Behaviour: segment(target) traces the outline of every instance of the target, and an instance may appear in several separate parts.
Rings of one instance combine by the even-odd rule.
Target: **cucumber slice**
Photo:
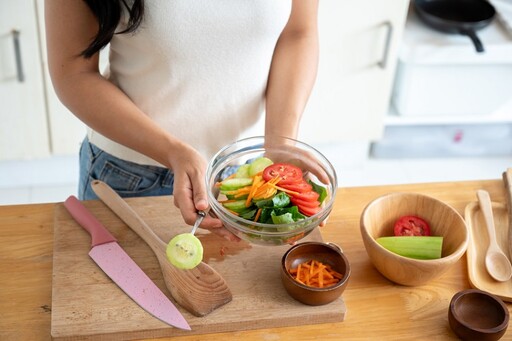
[[[238,178],[248,178],[250,177],[249,172],[250,164],[242,164],[237,170],[235,174],[235,177]]]
[[[439,236],[391,236],[389,237],[381,237],[376,239],[377,243],[378,243],[390,251],[405,257],[420,259],[437,259],[442,257],[442,249],[443,237]]]
[[[229,191],[248,186],[252,184],[253,180],[254,179],[248,178],[238,178],[234,177],[236,178],[230,178],[222,181],[221,183],[220,190],[223,191]]]
[[[262,171],[268,166],[273,164],[273,161],[265,157],[259,157],[250,163],[249,174],[251,177]]]
[[[232,211],[240,213],[241,212],[245,211],[247,208],[245,204],[246,200],[238,200],[234,201],[224,202],[223,205],[226,208]]]
[[[191,233],[183,233],[172,238],[168,244],[166,250],[166,254],[169,261],[176,267],[180,269],[191,269],[196,267],[203,260],[203,247],[199,239]]]

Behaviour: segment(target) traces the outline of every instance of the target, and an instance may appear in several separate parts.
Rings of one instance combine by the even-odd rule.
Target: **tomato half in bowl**
[[[415,216],[402,216],[395,222],[394,229],[394,236],[430,236],[430,227],[428,223],[423,219],[419,217]]]

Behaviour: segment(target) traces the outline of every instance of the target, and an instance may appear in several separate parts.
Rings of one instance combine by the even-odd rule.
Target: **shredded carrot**
[[[256,213],[254,220],[256,222],[258,221],[260,217],[262,212],[262,208],[259,208]]]
[[[299,192],[294,191],[283,188],[274,184],[269,184],[273,187],[278,190],[286,193],[292,195],[299,195]]]
[[[251,188],[245,203],[245,206],[248,207],[251,205],[251,201],[254,196],[254,195],[258,189],[264,182],[261,175],[257,175],[255,176],[254,177],[253,182],[251,186]]]
[[[278,176],[276,176],[276,177],[262,184],[255,193],[253,197],[255,199],[266,199],[271,197],[277,193],[277,190],[274,185],[282,179]]]
[[[238,200],[232,199],[228,199],[224,200],[219,200],[218,199],[219,203],[225,204],[223,203],[231,203],[236,201]]]
[[[298,265],[297,268],[291,269],[290,268],[289,272],[296,281],[305,285],[320,288],[327,287],[333,285],[337,283],[341,280],[342,276],[339,272],[333,270],[331,266],[315,260],[311,260],[306,262],[305,262]]]

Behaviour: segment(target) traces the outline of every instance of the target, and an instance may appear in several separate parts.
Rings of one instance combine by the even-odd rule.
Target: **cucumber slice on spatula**
[[[200,240],[194,235],[194,233],[207,213],[203,211],[199,211],[198,216],[190,233],[185,233],[179,234],[172,238],[168,244],[166,250],[167,257],[171,264],[180,269],[191,269],[200,264],[203,258],[203,247]]]
[[[190,269],[194,268],[201,263],[203,256],[203,247],[199,239],[191,233],[184,233],[176,236],[168,243],[166,250],[167,257],[174,266],[181,269]]]

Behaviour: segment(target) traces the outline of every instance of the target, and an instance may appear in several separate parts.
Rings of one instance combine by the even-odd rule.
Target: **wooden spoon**
[[[209,313],[232,300],[232,294],[225,281],[213,268],[203,262],[193,269],[187,270],[178,269],[169,262],[166,255],[166,245],[127,203],[111,188],[105,183],[95,179],[92,183],[93,190],[99,198],[148,244],[155,254],[160,264],[166,286],[176,301],[184,308],[195,316],[203,316]]]
[[[483,190],[478,190],[477,195],[481,211],[482,211],[489,236],[489,244],[485,258],[485,263],[488,273],[496,280],[501,282],[509,280],[512,276],[512,266],[509,260],[505,254],[500,248],[496,239],[495,228],[491,200],[488,192]]]

